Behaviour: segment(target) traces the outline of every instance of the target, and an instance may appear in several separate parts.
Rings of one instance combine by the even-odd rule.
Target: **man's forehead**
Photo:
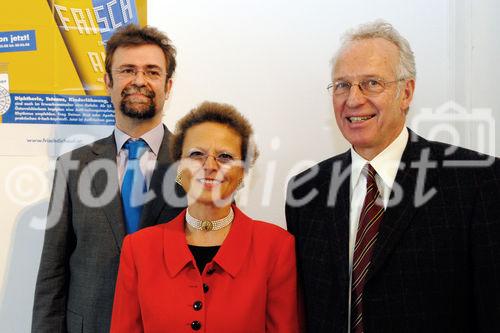
[[[118,66],[128,65],[135,66],[140,66],[149,67],[153,66],[160,67],[166,67],[166,61],[165,56],[162,50],[159,46],[152,44],[145,44],[143,45],[139,45],[121,46],[116,49],[113,56],[112,61],[113,65]]]
[[[393,71],[399,63],[399,50],[396,45],[391,42],[381,38],[372,38],[352,41],[345,44],[339,52],[334,67],[334,77],[369,77],[378,76],[388,71]]]
[[[398,53],[398,47],[392,42],[383,38],[377,37],[378,38],[373,38],[359,39],[347,42],[342,48],[339,55],[347,53],[356,52],[364,52],[368,51],[375,52],[383,54],[389,54]]]

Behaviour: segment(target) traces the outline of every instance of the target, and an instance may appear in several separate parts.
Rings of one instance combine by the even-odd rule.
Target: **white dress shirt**
[[[351,147],[351,160],[352,158],[350,185],[350,216],[349,220],[350,224],[349,237],[349,266],[350,286],[352,282],[352,265],[355,243],[359,220],[364,201],[366,194],[366,185],[367,181],[366,177],[362,172],[363,167],[368,163],[370,163],[377,173],[376,178],[376,182],[380,193],[383,200],[384,208],[387,208],[390,196],[399,167],[402,155],[407,144],[409,135],[407,128],[405,126],[396,139],[385,149],[370,161],[366,160],[362,157]],[[348,325],[350,333],[350,322],[351,300],[349,295],[349,321]]]
[[[139,162],[141,170],[145,177],[147,187],[149,190],[152,175],[155,168],[158,155],[164,134],[164,127],[161,122],[159,125],[142,135],[140,138],[144,140],[148,145],[148,149],[140,158],[140,162]],[[116,127],[115,127],[114,132],[117,151],[117,161],[118,177],[120,188],[122,183],[128,159],[128,151],[122,147],[131,137]]]

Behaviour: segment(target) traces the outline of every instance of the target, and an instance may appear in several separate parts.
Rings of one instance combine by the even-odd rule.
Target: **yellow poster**
[[[104,51],[106,42],[117,28],[131,23],[142,25],[146,25],[146,0],[24,0],[4,2],[0,15],[0,127],[15,124],[98,125],[114,125],[114,112],[104,86]]]

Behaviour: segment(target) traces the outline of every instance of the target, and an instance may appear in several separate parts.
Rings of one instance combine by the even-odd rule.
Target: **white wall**
[[[500,137],[496,139],[496,150],[483,149],[478,143],[476,123],[461,124],[459,111],[471,112],[473,108],[490,108],[494,111],[500,108],[499,95],[493,92],[499,68],[489,68],[500,54],[500,44],[495,39],[500,26],[494,22],[500,12],[497,2],[447,1],[365,1],[287,1],[283,0],[263,1],[192,0],[151,2],[149,9],[149,22],[165,31],[179,50],[179,62],[172,98],[166,110],[166,123],[171,128],[182,115],[205,99],[234,104],[254,125],[261,154],[240,204],[253,217],[284,225],[284,188],[288,176],[310,164],[344,151],[349,147],[335,125],[330,98],[325,88],[330,80],[329,60],[339,44],[339,37],[346,29],[377,18],[382,18],[392,23],[410,42],[416,55],[417,69],[417,82],[416,93],[408,121],[420,135],[432,134],[436,123],[418,116],[425,109],[447,111],[447,118],[459,135],[456,144],[487,151],[498,156],[500,151]],[[450,141],[455,138],[442,130],[435,139]],[[460,105],[444,104],[454,100]]]
[[[444,105],[449,114],[447,124],[456,129],[461,145],[472,147],[500,156],[500,134],[490,143],[481,144],[481,136],[492,128],[500,133],[500,97],[496,83],[500,75],[500,67],[496,65],[500,52],[500,26],[497,22],[500,6],[496,0],[468,0],[410,1],[394,0],[364,1],[312,0],[308,1],[262,0],[247,1],[227,0],[149,0],[149,22],[167,33],[178,48],[178,67],[172,97],[166,108],[165,121],[171,130],[177,119],[204,100],[232,103],[249,118],[254,126],[261,155],[240,198],[240,204],[249,215],[284,226],[284,186],[288,176],[311,164],[346,150],[348,146],[335,125],[329,96],[325,88],[329,81],[329,60],[339,43],[339,35],[349,27],[380,17],[392,23],[410,42],[416,55],[417,67],[417,91],[408,121],[413,124],[426,109],[436,110]],[[43,218],[46,209],[52,161],[45,157],[26,157],[0,156],[0,211],[2,216],[0,226],[0,332],[29,332],[34,284],[44,232],[33,228],[35,218]],[[21,165],[37,170],[41,177],[30,178],[21,173],[14,177],[22,193],[33,192],[22,202],[13,193],[11,172]],[[497,125],[471,120],[475,108],[489,108]],[[425,136],[432,132],[435,122],[418,121],[417,132]],[[460,111],[469,112],[469,120],[464,125]],[[449,141],[453,138],[443,131],[439,138]],[[459,105],[445,103],[455,100]]]

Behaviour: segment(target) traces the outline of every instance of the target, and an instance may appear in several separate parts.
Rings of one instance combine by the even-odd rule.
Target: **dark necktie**
[[[374,245],[376,241],[379,227],[384,211],[384,209],[378,188],[375,179],[376,172],[369,163],[363,169],[363,173],[366,175],[367,181],[366,195],[360,216],[353,257],[351,310],[351,332],[356,333],[360,333],[364,332],[363,317],[363,293],[366,275],[370,266],[372,255]]]
[[[141,139],[133,141],[129,140],[123,145],[124,149],[128,150],[128,159],[125,172],[123,179],[121,191],[124,212],[126,231],[128,235],[138,230],[141,217],[146,189],[147,191],[145,177],[140,169],[140,157],[147,149],[147,145],[145,141]]]

